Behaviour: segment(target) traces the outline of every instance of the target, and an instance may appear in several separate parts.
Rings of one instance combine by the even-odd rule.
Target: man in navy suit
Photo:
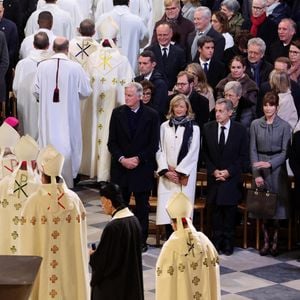
[[[159,135],[159,117],[157,112],[153,109],[144,105],[141,100],[143,89],[140,83],[132,82],[125,86],[125,104],[113,110],[111,117],[109,129],[108,148],[112,156],[111,163],[111,181],[121,186],[123,198],[128,206],[130,197],[133,192],[136,204],[135,214],[141,224],[142,230],[142,250],[146,252],[147,248],[146,242],[148,234],[149,212],[149,205],[148,201],[152,187],[154,172],[156,164],[155,155],[158,149]]]
[[[222,60],[224,52],[225,44],[225,40],[223,35],[214,30],[210,22],[211,20],[211,12],[209,8],[204,6],[201,6],[196,8],[194,15],[194,19],[195,31],[189,34],[187,38],[187,48],[186,46],[188,57],[189,62],[194,60],[197,53],[197,42],[200,37],[205,36],[209,36],[214,39],[215,45],[214,58],[218,60]]]
[[[233,105],[231,101],[221,98],[216,101],[215,111],[216,113],[216,121],[212,121],[204,125],[203,136],[203,150],[207,170],[208,182],[208,190],[207,201],[212,213],[212,240],[217,250],[222,252],[226,255],[232,255],[234,247],[235,224],[237,205],[241,198],[241,175],[243,162],[248,158],[248,141],[246,128],[242,124],[230,120],[233,110]]]
[[[185,52],[180,46],[174,45],[170,42],[174,33],[170,24],[165,22],[157,26],[156,30],[157,40],[158,42],[151,45],[146,49],[151,51],[155,54],[157,64],[156,69],[167,78],[168,84],[168,90],[171,91],[176,83],[178,73],[183,70],[186,66]]]

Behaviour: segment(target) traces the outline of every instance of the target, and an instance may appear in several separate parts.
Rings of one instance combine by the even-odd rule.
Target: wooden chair
[[[200,215],[200,231],[203,232],[204,230],[204,211],[206,204],[206,198],[204,190],[206,188],[207,184],[207,174],[206,169],[200,169],[197,173],[196,190],[197,188],[196,193],[198,193],[198,196],[196,196],[194,204],[194,211],[196,212],[198,211]]]

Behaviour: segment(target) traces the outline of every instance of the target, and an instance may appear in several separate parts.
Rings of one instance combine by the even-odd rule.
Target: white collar
[[[230,128],[231,120],[229,119],[227,123],[223,125],[222,126],[219,122],[218,125],[218,129],[221,130],[221,127],[224,126],[225,128],[225,129],[229,130]]]
[[[199,59],[201,66],[206,63],[209,65],[211,61],[211,59],[210,59],[207,61],[203,61],[199,55]]]
[[[111,220],[124,218],[133,216],[133,213],[128,209],[130,208],[126,207],[116,212],[114,216],[113,216]]]

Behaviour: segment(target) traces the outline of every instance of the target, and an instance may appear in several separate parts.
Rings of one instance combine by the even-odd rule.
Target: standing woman
[[[228,32],[229,30],[229,26],[228,19],[225,13],[221,11],[218,11],[213,13],[211,21],[212,23],[213,28],[218,32],[222,34],[225,39],[225,46],[224,50],[225,50],[234,46],[234,41],[232,35]]]
[[[288,218],[288,179],[286,167],[287,149],[291,134],[291,126],[277,115],[277,111],[279,103],[279,99],[276,93],[272,92],[268,92],[264,97],[263,102],[263,108],[264,116],[253,121],[250,128],[250,156],[253,176],[256,187],[263,187],[274,193],[277,193],[277,207],[273,219],[263,219],[262,229],[264,236],[264,244],[259,254],[263,256],[269,253],[275,257],[278,253],[278,238],[279,220]],[[273,226],[272,236],[270,230]]]
[[[171,234],[172,230],[170,225],[171,221],[167,213],[166,208],[167,202],[174,193],[181,191],[186,194],[193,206],[194,203],[196,182],[197,167],[200,145],[200,129],[193,120],[193,115],[188,98],[184,95],[178,93],[171,101],[169,111],[167,117],[168,120],[161,125],[160,130],[160,148],[156,154],[156,158],[158,166],[157,172],[159,176],[158,189],[158,197],[156,225],[169,224],[166,226],[167,236]]]

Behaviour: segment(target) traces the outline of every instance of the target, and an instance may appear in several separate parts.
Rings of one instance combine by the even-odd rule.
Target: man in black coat
[[[160,72],[167,80],[168,84],[168,90],[171,91],[176,83],[176,77],[178,73],[186,67],[186,63],[185,54],[184,50],[178,46],[171,44],[171,40],[173,33],[172,26],[168,23],[162,23],[157,26],[156,30],[157,40],[158,42],[153,44],[149,46],[146,50],[150,50],[154,53],[156,60],[156,70]]]
[[[187,50],[188,63],[194,60],[197,53],[197,42],[200,37],[205,36],[209,36],[213,38],[215,43],[214,58],[218,60],[222,60],[224,54],[225,42],[223,35],[214,30],[210,22],[211,20],[211,10],[207,7],[201,6],[196,8],[194,15],[194,19],[195,31],[189,34],[187,38],[187,43],[186,52]]]
[[[161,122],[165,121],[165,116],[168,110],[168,90],[167,81],[160,72],[155,69],[156,65],[156,60],[155,56],[153,52],[149,50],[144,50],[140,55],[138,60],[139,68],[140,75],[134,78],[134,81],[140,82],[145,79],[150,81],[154,86],[154,90],[151,101],[153,108],[158,112],[160,116]]]
[[[248,144],[246,128],[241,124],[234,121],[230,121],[230,117],[234,108],[231,101],[222,98],[217,100],[215,108],[216,114],[216,120],[205,124],[203,132],[203,149],[208,178],[208,191],[207,200],[212,212],[212,240],[217,250],[222,252],[226,255],[232,255],[234,247],[235,224],[237,205],[242,196],[240,187],[242,167],[243,163],[248,157]]]
[[[7,70],[9,66],[9,58],[8,51],[6,43],[6,41],[4,33],[0,31],[0,99],[2,114],[2,119],[6,118],[5,117],[5,113],[6,93],[6,86],[5,77]]]
[[[222,62],[218,60],[213,57],[215,49],[215,44],[214,39],[209,36],[202,36],[197,42],[198,52],[193,62],[200,64],[206,75],[207,81],[210,86],[214,89],[217,84],[226,76],[225,66]]]
[[[128,206],[131,194],[134,194],[136,205],[135,214],[141,224],[142,230],[143,251],[147,251],[147,247],[146,243],[148,235],[149,211],[149,205],[148,201],[152,187],[154,172],[156,164],[155,155],[158,149],[159,135],[159,117],[157,112],[151,108],[144,105],[141,100],[143,90],[142,85],[136,82],[132,82],[125,86],[125,104],[113,110],[111,117],[109,129],[108,148],[112,156],[111,161],[111,181],[118,184],[122,190],[123,198]]]

